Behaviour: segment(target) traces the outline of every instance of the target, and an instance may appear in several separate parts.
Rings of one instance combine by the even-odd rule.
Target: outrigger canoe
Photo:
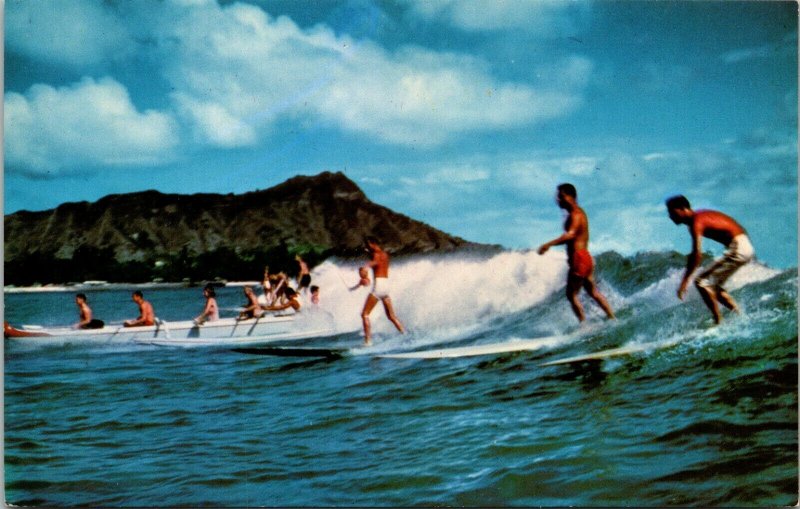
[[[4,337],[32,342],[54,340],[89,342],[93,343],[124,342],[174,346],[235,345],[267,343],[277,341],[295,340],[329,336],[336,334],[334,327],[319,322],[298,319],[295,315],[281,316],[272,315],[241,320],[233,318],[225,318],[199,325],[192,321],[165,322],[160,320],[154,326],[125,327],[118,325],[107,325],[98,329],[49,328],[25,325],[17,329],[4,322]]]

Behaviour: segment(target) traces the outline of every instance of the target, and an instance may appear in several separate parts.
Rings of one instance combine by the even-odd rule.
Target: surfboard
[[[321,357],[334,359],[344,357],[350,351],[347,349],[323,348],[303,347],[287,347],[276,346],[272,347],[233,348],[232,351],[249,354],[260,355],[284,357]]]
[[[556,345],[564,341],[567,336],[553,336],[549,337],[480,345],[431,350],[396,353],[378,354],[376,357],[394,359],[433,359],[466,357],[536,350],[542,348]]]
[[[540,364],[540,366],[548,366],[589,362],[598,362],[610,358],[622,356],[664,348],[677,344],[679,340],[665,342],[638,344],[614,348],[582,355],[559,359]]]

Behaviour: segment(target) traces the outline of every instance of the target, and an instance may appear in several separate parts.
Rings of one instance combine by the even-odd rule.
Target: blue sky
[[[43,210],[67,201],[96,200],[105,195],[152,189],[174,193],[237,193],[267,188],[295,175],[342,170],[376,202],[464,238],[516,248],[535,247],[559,234],[562,216],[553,199],[556,184],[573,181],[592,224],[592,251],[689,250],[688,234],[668,221],[662,200],[681,192],[698,208],[717,208],[737,218],[751,233],[759,258],[776,267],[797,265],[797,5],[790,2],[562,2],[510,0],[285,1],[143,0],[7,0],[5,4],[4,211]]]

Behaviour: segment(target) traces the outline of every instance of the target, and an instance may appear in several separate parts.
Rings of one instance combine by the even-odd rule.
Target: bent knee
[[[701,278],[697,278],[694,282],[695,287],[699,290],[700,290],[704,289],[709,290],[713,289],[714,285],[709,279]]]

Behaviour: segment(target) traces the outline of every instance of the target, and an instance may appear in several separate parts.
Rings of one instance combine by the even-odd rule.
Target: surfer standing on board
[[[596,287],[593,277],[593,271],[594,265],[592,257],[588,250],[589,232],[588,219],[583,209],[577,205],[577,192],[574,186],[568,183],[562,183],[557,188],[557,202],[559,207],[567,211],[568,215],[564,225],[565,234],[542,245],[537,249],[540,255],[546,253],[551,246],[566,244],[568,257],[569,270],[567,280],[566,294],[574,312],[580,322],[585,320],[583,308],[578,299],[578,293],[582,286],[605,312],[609,319],[615,319],[614,313],[605,298]]]
[[[363,323],[366,345],[371,345],[371,327],[369,315],[379,300],[383,303],[386,314],[389,319],[401,333],[405,332],[404,327],[396,316],[393,309],[391,299],[389,295],[389,282],[388,278],[389,264],[389,255],[383,250],[379,246],[376,239],[370,236],[365,239],[365,247],[371,254],[371,259],[364,267],[373,269],[374,282],[372,291],[368,296],[365,302],[361,315]]]
[[[124,327],[147,326],[154,325],[155,321],[153,307],[148,301],[144,300],[142,292],[138,290],[133,292],[132,299],[138,306],[140,311],[140,316],[136,319],[132,320],[128,320],[123,323]]]
[[[686,270],[677,293],[678,299],[683,300],[692,274],[700,264],[702,258],[701,249],[702,237],[706,237],[721,243],[727,248],[722,256],[713,262],[711,266],[699,275],[695,281],[695,285],[717,324],[722,322],[718,304],[720,302],[732,311],[739,312],[737,304],[721,285],[742,266],[754,258],[754,249],[743,227],[732,218],[720,212],[711,210],[701,210],[693,211],[686,197],[679,195],[667,199],[666,206],[670,219],[677,225],[683,224],[687,225],[692,241],[692,252],[688,255]]]

